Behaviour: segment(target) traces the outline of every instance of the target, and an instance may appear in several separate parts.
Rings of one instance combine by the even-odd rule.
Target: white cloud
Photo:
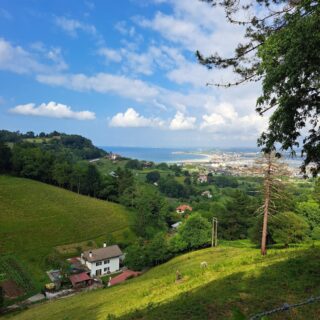
[[[43,64],[38,62],[31,54],[19,46],[14,46],[9,42],[1,38],[0,39],[0,69],[22,74],[34,72],[43,72],[47,71],[48,67]]]
[[[73,111],[70,106],[69,106],[51,101],[51,102],[47,103],[43,103],[38,106],[34,103],[30,103],[22,105],[19,105],[11,109],[10,108],[10,112],[17,114],[31,116],[41,116],[55,118],[64,118],[80,120],[91,120],[95,119],[95,113],[90,111]]]
[[[28,51],[19,46],[14,46],[9,42],[2,38],[0,38],[0,69],[9,71],[20,74],[37,73],[49,73],[55,71],[59,71],[68,68],[67,64],[63,60],[60,48],[55,48],[47,49],[43,46],[41,50],[39,50],[39,44],[37,44],[37,48],[35,47],[31,47],[38,52],[37,53]]]
[[[64,60],[62,56],[62,53],[61,48],[57,47],[54,47],[47,50],[46,55],[47,58],[56,64],[58,70],[64,70],[68,68],[68,66]]]
[[[112,93],[138,101],[144,101],[154,99],[159,93],[158,89],[154,86],[148,84],[140,80],[130,78],[123,76],[114,75],[106,73],[101,73],[91,76],[87,76],[83,74],[72,74],[50,75],[38,75],[37,78],[38,82],[49,84],[55,86],[60,86],[72,89],[78,91],[95,91],[101,93]]]
[[[118,113],[114,116],[112,118],[109,123],[110,127],[160,127],[163,125],[163,121],[157,118],[147,118],[141,115],[136,111],[132,108],[128,108],[126,112],[122,113]]]
[[[249,138],[256,137],[265,129],[266,123],[266,119],[261,117],[255,113],[251,113],[246,115],[240,116],[236,111],[234,107],[229,103],[221,103],[216,106],[215,111],[208,114],[202,115],[202,122],[199,129],[221,135],[229,139],[235,136],[237,140],[243,137]]]
[[[107,63],[111,61],[114,62],[119,62],[122,60],[121,53],[116,50],[104,47],[105,48],[100,48],[97,53],[105,58]]]
[[[77,37],[78,35],[78,31],[82,31],[86,33],[94,36],[98,36],[99,35],[94,25],[84,23],[74,19],[70,19],[62,16],[60,17],[56,17],[55,20],[56,25],[66,32],[69,35],[73,37]]]
[[[136,35],[136,31],[134,27],[132,26],[128,26],[126,22],[127,21],[119,21],[119,22],[115,24],[115,29],[123,35],[128,35],[132,37]]]
[[[225,122],[224,118],[221,115],[214,113],[211,114],[207,115],[207,114],[203,116],[203,120],[204,120],[200,127],[203,129],[205,128],[218,126],[226,123]]]
[[[195,129],[195,125],[196,119],[195,117],[187,117],[181,112],[179,110],[171,121],[169,127],[170,130],[186,130]]]
[[[206,54],[217,52],[224,54],[231,54],[236,44],[242,39],[243,33],[243,27],[235,26],[226,21],[224,12],[220,7],[212,8],[205,3],[200,1],[195,1],[175,0],[170,2],[173,8],[173,14],[166,14],[161,12],[157,12],[153,19],[147,19],[140,17],[135,19],[136,23],[143,27],[149,28],[160,33],[166,39],[192,52],[199,50]]]

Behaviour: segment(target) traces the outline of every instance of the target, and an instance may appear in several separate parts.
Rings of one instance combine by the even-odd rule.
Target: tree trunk
[[[271,177],[271,155],[269,155],[268,160],[268,166],[265,178],[265,194],[264,209],[263,226],[262,231],[261,250],[261,254],[266,256],[267,252],[267,229],[269,212],[270,198]]]
[[[268,213],[269,199],[266,198],[265,201],[264,212],[263,225],[262,234],[261,249],[261,253],[262,255],[266,255],[267,251],[266,244],[267,246],[267,231],[268,217]]]

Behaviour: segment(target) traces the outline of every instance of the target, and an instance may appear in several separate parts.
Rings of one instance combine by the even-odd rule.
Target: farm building
[[[118,245],[106,246],[105,242],[103,248],[94,249],[86,251],[81,254],[81,263],[87,266],[90,271],[90,276],[99,276],[112,273],[120,270],[120,258],[123,254]]]
[[[79,288],[83,287],[90,286],[93,282],[92,278],[85,272],[77,274],[75,274],[70,276],[69,278],[71,282],[73,287],[75,288]]]
[[[124,272],[119,275],[114,277],[115,278],[110,277],[109,281],[108,286],[110,286],[121,283],[130,278],[132,278],[140,275],[140,272],[136,272],[131,270],[125,270]]]

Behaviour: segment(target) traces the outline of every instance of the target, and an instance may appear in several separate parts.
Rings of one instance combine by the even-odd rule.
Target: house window
[[[102,271],[103,270],[99,269],[97,270],[96,271],[96,276],[100,276],[102,272]]]
[[[104,260],[104,264],[109,264],[110,262],[110,260],[108,259],[106,260]]]
[[[108,268],[107,266],[105,269],[104,267],[104,272],[109,272],[110,270],[109,266]]]
[[[100,261],[98,262],[96,262],[96,266],[98,266],[102,265],[102,262]]]

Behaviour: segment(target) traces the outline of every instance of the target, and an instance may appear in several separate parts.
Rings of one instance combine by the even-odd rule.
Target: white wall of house
[[[115,257],[117,258],[112,258],[100,261],[94,262],[90,262],[81,260],[82,264],[84,261],[86,265],[90,270],[90,274],[91,276],[95,276],[100,275],[96,273],[98,272],[96,271],[101,270],[101,275],[103,275],[114,272],[119,271],[120,267],[120,257]]]

